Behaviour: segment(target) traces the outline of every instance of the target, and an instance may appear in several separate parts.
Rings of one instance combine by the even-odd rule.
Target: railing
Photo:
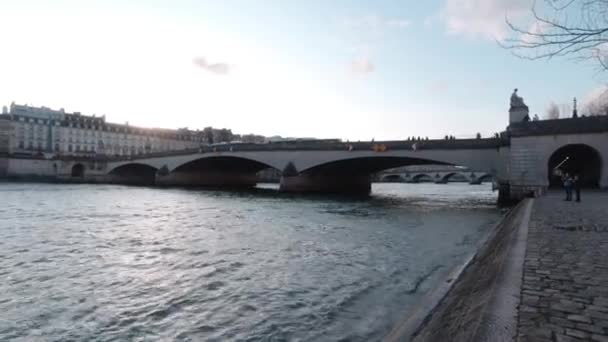
[[[484,139],[428,140],[361,142],[328,142],[324,141],[316,142],[274,142],[261,144],[253,143],[244,143],[205,145],[200,147],[174,151],[156,152],[126,156],[115,156],[102,154],[80,155],[67,155],[57,154],[50,156],[38,152],[26,153],[14,153],[9,156],[16,158],[63,160],[102,161],[115,161],[132,160],[185,155],[200,153],[225,152],[286,151],[375,151],[379,153],[395,150],[433,150],[442,149],[447,150],[470,149],[492,149],[509,145],[509,140],[503,137]]]
[[[120,158],[123,159],[136,159],[160,157],[186,155],[196,153],[262,151],[368,151],[372,150],[380,153],[393,150],[418,150],[441,149],[453,150],[462,149],[489,149],[498,148],[502,146],[507,146],[510,142],[505,138],[491,138],[488,139],[434,140],[406,141],[351,142],[323,143],[311,143],[277,142],[262,144],[247,143],[216,145],[206,145],[199,148],[168,152],[159,152]]]

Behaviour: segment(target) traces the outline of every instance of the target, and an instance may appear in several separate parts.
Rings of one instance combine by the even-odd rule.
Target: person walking
[[[580,202],[581,192],[581,182],[580,177],[579,175],[575,175],[573,179],[573,185],[576,195],[576,202]]]

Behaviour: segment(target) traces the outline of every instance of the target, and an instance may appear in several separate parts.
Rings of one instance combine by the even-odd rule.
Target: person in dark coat
[[[576,202],[580,202],[581,188],[581,180],[579,175],[575,175],[573,179],[573,185],[576,195]]]

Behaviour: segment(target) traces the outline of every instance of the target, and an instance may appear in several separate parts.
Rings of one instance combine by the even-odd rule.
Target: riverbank
[[[421,301],[411,317],[395,329],[386,340],[393,341],[589,341],[608,342],[608,214],[608,192],[584,192],[582,203],[563,201],[563,193],[551,192],[544,197],[524,200],[510,212],[491,234],[487,241],[464,267],[464,271],[456,270],[457,279],[453,285],[448,282]]]
[[[535,201],[534,210],[530,221],[527,251],[524,266],[522,290],[522,300],[519,310],[518,341],[587,341],[608,342],[608,192],[587,192],[583,191],[582,202],[565,202],[561,192],[553,192]]]
[[[526,199],[513,208],[489,235],[485,242],[473,256],[463,265],[452,272],[452,277],[423,299],[410,317],[391,332],[385,340],[392,341],[467,341],[488,340],[487,337],[492,336],[492,341],[501,340],[509,340],[516,335],[517,315],[517,307],[522,269],[527,231],[527,225],[533,200]]]

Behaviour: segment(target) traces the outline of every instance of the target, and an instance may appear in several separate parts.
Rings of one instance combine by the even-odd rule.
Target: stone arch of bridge
[[[361,157],[347,158],[321,163],[299,171],[299,173],[304,174],[318,173],[325,174],[363,175],[369,175],[384,170],[403,166],[414,165],[426,165],[430,164],[451,165],[444,162],[426,159],[409,157],[387,156],[363,156]]]
[[[221,155],[219,156],[205,156],[188,161],[176,166],[170,172],[212,171],[223,172],[255,173],[264,169],[276,169],[274,166],[255,159],[238,156]]]
[[[133,162],[133,163],[124,164],[114,168],[108,173],[111,182],[116,182],[134,184],[154,184],[156,175],[158,170],[156,167],[146,164]]]
[[[487,173],[480,176],[478,176],[476,180],[480,183],[489,182],[493,181],[494,180],[494,176],[491,174]]]
[[[442,182],[447,182],[451,179],[454,181],[460,179],[458,180],[465,181],[469,181],[471,180],[469,176],[462,172],[456,172],[450,172],[444,175],[441,179]]]
[[[118,175],[127,174],[136,174],[139,172],[156,172],[158,169],[155,167],[148,164],[140,163],[126,163],[128,164],[123,164],[114,168],[107,173],[110,174],[120,174]]]
[[[435,180],[432,175],[431,175],[427,173],[422,173],[414,175],[412,178],[411,178],[413,182],[434,182]]]
[[[547,164],[548,178],[550,187],[560,187],[562,184],[560,173],[566,173],[580,176],[582,187],[596,188],[600,186],[600,182],[604,166],[600,152],[595,148],[586,144],[568,144],[560,147],[553,152],[548,159]]]
[[[252,187],[257,184],[257,172],[268,168],[276,169],[273,166],[255,159],[232,155],[225,154],[219,155],[207,155],[192,159],[184,160],[180,163],[176,163],[174,168],[167,167],[167,172],[162,174],[157,172],[156,184],[163,185],[195,186],[214,187],[224,187],[241,188]]]

